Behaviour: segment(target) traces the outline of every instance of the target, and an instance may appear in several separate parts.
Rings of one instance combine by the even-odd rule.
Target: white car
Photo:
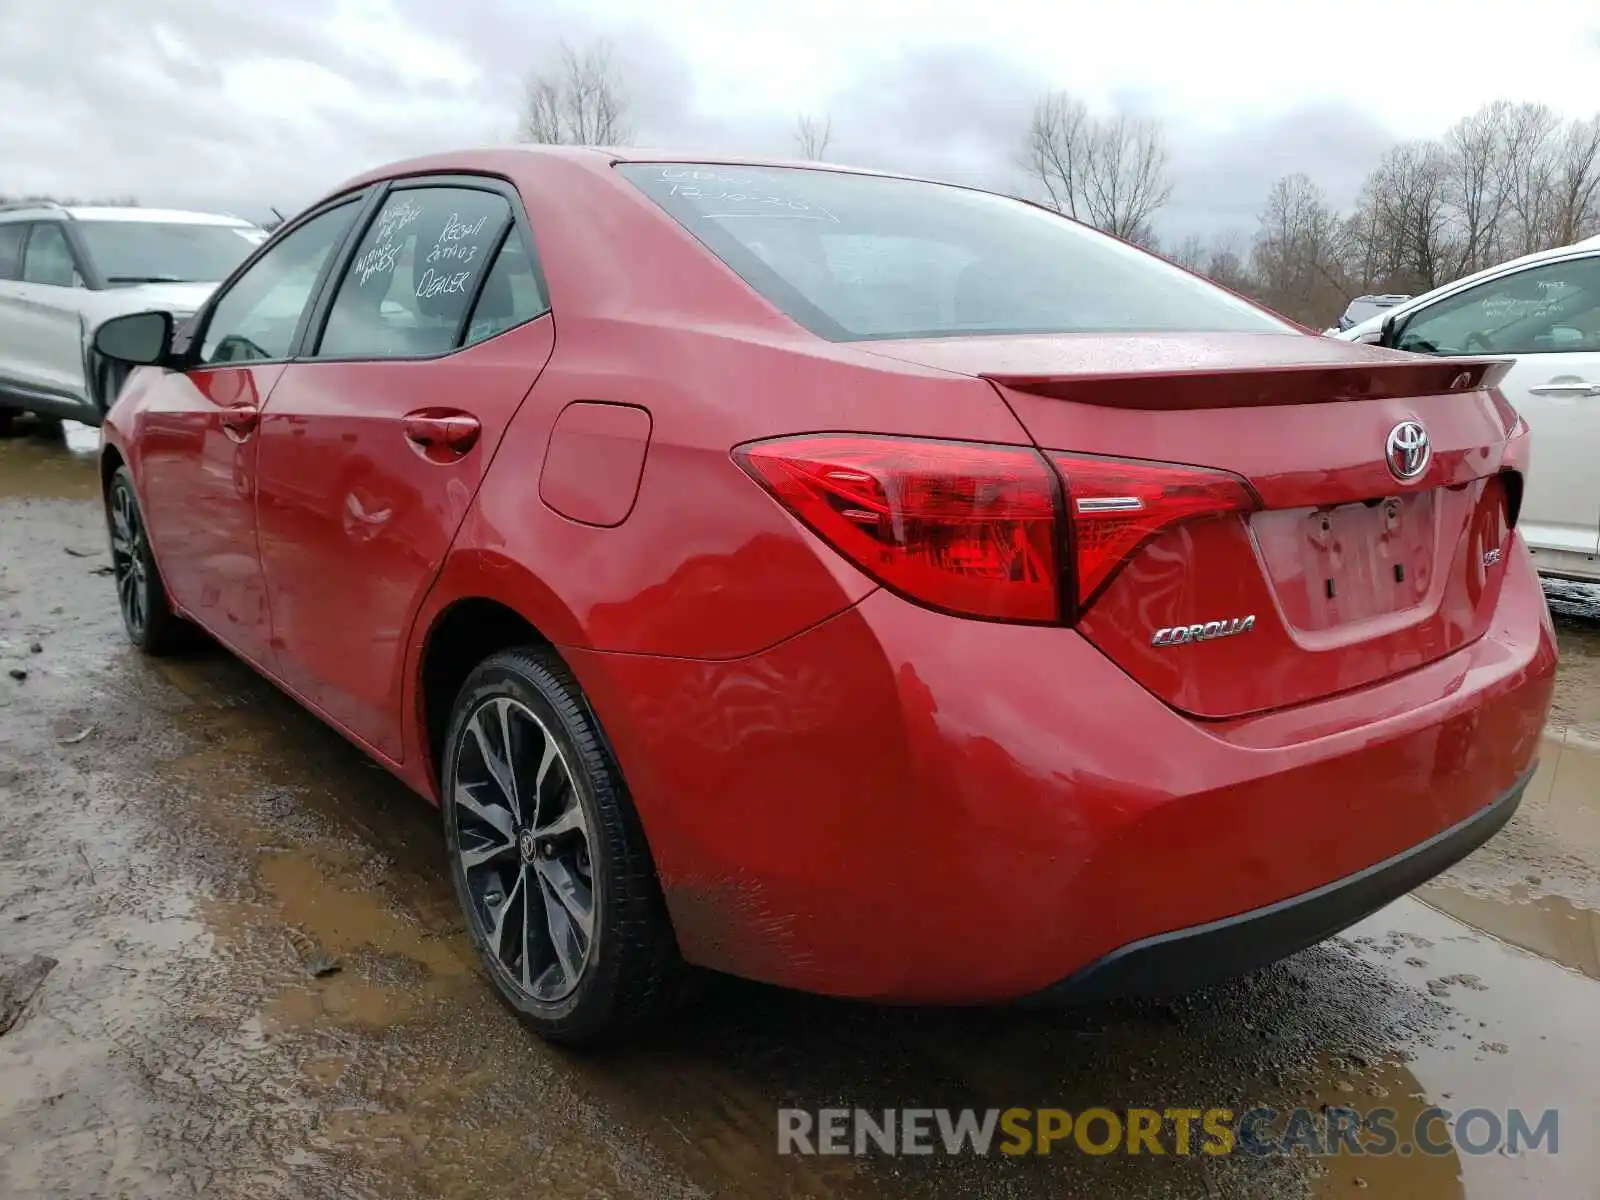
[[[1535,253],[1471,275],[1407,301],[1333,336],[1433,355],[1482,355],[1515,360],[1500,389],[1530,426],[1532,463],[1518,522],[1542,575],[1600,583],[1600,235],[1570,246]]]
[[[98,425],[121,384],[120,370],[91,352],[93,331],[109,317],[151,309],[166,310],[181,318],[193,313],[221,280],[227,277],[268,235],[256,225],[232,216],[134,207],[65,207],[53,204],[0,205],[0,431],[19,410]]]

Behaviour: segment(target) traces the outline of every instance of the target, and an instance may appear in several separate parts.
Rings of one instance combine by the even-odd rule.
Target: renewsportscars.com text
[[[1437,1155],[1559,1150],[1559,1111],[1427,1108],[1403,1121],[1393,1108],[1358,1109],[1332,1106],[1318,1109],[1230,1108],[1089,1108],[1075,1112],[1059,1108],[959,1109],[778,1109],[778,1153],[818,1155],[1041,1155],[1054,1153],[1184,1155],[1270,1154]]]

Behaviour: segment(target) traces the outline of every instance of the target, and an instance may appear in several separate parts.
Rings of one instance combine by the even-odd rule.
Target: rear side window
[[[997,334],[1144,331],[1286,332],[1292,328],[1254,306],[1165,262],[1052,212],[1001,196],[940,184],[823,170],[690,164],[621,164],[617,169],[773,304],[816,334],[834,340]]]
[[[543,283],[520,229],[512,226],[484,283],[468,326],[465,343],[472,344],[496,335],[545,313],[550,307]]]
[[[61,226],[55,222],[42,222],[34,225],[32,234],[26,245],[22,271],[23,281],[66,287],[79,286],[81,281],[76,269],[72,252]]]
[[[459,345],[466,330],[468,313],[485,274],[493,271],[495,256],[512,218],[510,204],[497,192],[467,188],[405,188],[391,193],[365,233],[342,280],[317,351],[318,357],[405,357],[443,354]]]
[[[22,248],[27,225],[20,222],[0,224],[0,279],[15,279],[19,277],[21,264]]]

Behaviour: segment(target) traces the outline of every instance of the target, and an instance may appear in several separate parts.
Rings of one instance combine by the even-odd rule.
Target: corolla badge
[[[1388,435],[1386,443],[1386,457],[1391,471],[1396,478],[1402,480],[1412,480],[1421,475],[1431,461],[1431,444],[1425,428],[1417,420],[1407,420],[1396,425]]]
[[[1195,624],[1162,628],[1155,632],[1150,641],[1153,647],[1173,646],[1249,633],[1255,626],[1256,616],[1252,614],[1247,616]]]

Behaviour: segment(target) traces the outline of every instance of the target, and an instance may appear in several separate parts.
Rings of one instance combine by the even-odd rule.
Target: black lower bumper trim
[[[1038,1004],[1179,994],[1260,968],[1338,933],[1429,880],[1477,849],[1507,823],[1519,804],[1534,769],[1532,765],[1511,789],[1480,811],[1402,853],[1317,889],[1235,916],[1146,938],[1113,951],[1029,999]]]

